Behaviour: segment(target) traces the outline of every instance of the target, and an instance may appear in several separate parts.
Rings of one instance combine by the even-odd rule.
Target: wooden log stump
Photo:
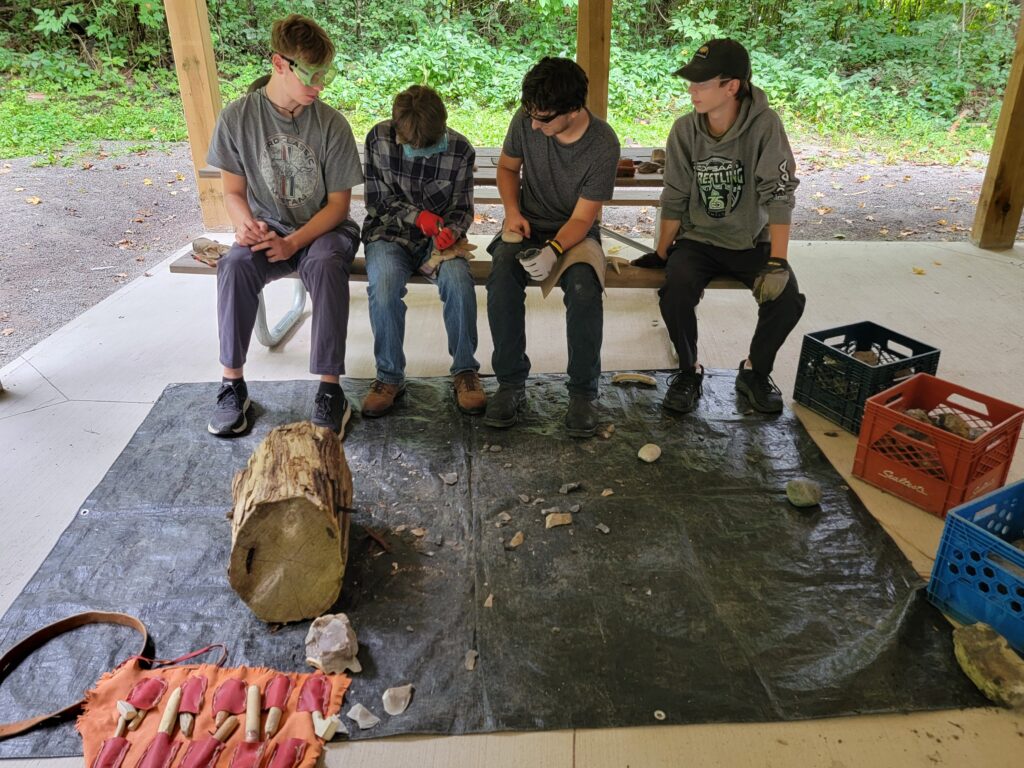
[[[352,479],[341,442],[333,432],[304,421],[274,428],[233,480],[232,545],[228,569],[229,583],[259,618],[267,622],[287,622],[318,617],[330,609],[340,594],[348,551],[349,533],[349,509],[352,501]]]

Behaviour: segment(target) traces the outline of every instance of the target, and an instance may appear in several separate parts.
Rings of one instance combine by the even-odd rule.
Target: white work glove
[[[788,262],[784,259],[770,258],[755,279],[753,286],[753,295],[759,305],[777,299],[783,292],[789,281],[790,273]]]
[[[554,267],[561,252],[561,248],[557,241],[549,240],[541,249],[527,249],[519,255],[520,262],[525,270],[529,273],[532,279],[537,282],[541,282],[547,278]]]

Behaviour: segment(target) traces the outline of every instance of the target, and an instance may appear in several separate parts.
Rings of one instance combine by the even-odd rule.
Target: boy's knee
[[[309,247],[302,260],[304,269],[311,269],[323,273],[331,273],[338,272],[348,275],[354,254],[354,246],[350,239],[332,231],[316,239]]]
[[[493,289],[517,287],[520,291],[524,289],[524,278],[522,274],[523,270],[515,255],[518,251],[503,254],[496,250],[492,257],[492,265],[486,284],[489,291]]]
[[[473,288],[473,277],[470,268],[469,262],[461,258],[455,258],[441,263],[438,269],[438,284],[449,288],[460,289]]]
[[[704,280],[684,257],[670,257],[666,271],[666,280],[660,295],[669,296],[672,300],[695,305],[699,302],[706,285]]]
[[[256,255],[248,246],[243,246],[236,243],[217,261],[217,268],[219,273],[222,270],[229,270],[244,269],[248,267],[255,269],[254,262]]]
[[[583,301],[597,301],[601,300],[602,290],[601,285],[594,270],[589,264],[577,263],[568,267],[563,274],[561,283],[567,299],[571,298]]]
[[[391,301],[399,299],[403,293],[407,280],[406,276],[393,269],[383,268],[367,268],[368,283],[368,292],[374,299],[382,301]]]

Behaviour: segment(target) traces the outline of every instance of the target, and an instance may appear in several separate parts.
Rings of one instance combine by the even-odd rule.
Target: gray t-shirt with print
[[[614,131],[605,121],[590,114],[590,122],[584,135],[574,142],[565,144],[532,128],[530,120],[524,110],[519,109],[510,123],[502,149],[505,155],[523,160],[521,183],[520,208],[533,230],[552,235],[568,221],[579,199],[602,202],[612,199],[621,144]],[[587,236],[599,239],[596,223]]]
[[[230,103],[220,114],[208,152],[207,162],[214,167],[246,178],[248,202],[254,216],[284,233],[289,233],[303,226],[326,205],[328,193],[347,190],[362,183],[363,177],[358,151],[350,125],[341,113],[317,100],[305,108],[294,119],[281,115],[265,96],[263,88]],[[347,219],[336,227],[358,236],[358,225]]]

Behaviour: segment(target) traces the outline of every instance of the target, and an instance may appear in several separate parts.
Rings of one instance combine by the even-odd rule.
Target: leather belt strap
[[[7,651],[0,659],[0,685],[5,680],[11,670],[15,668],[25,659],[55,637],[77,628],[92,624],[115,624],[135,629],[142,637],[142,645],[138,653],[143,654],[148,640],[148,632],[144,624],[136,617],[121,613],[89,611],[67,617],[42,628],[24,638]],[[11,723],[0,724],[0,739],[20,734],[47,720],[62,718],[80,709],[84,703],[84,699],[53,712]]]

